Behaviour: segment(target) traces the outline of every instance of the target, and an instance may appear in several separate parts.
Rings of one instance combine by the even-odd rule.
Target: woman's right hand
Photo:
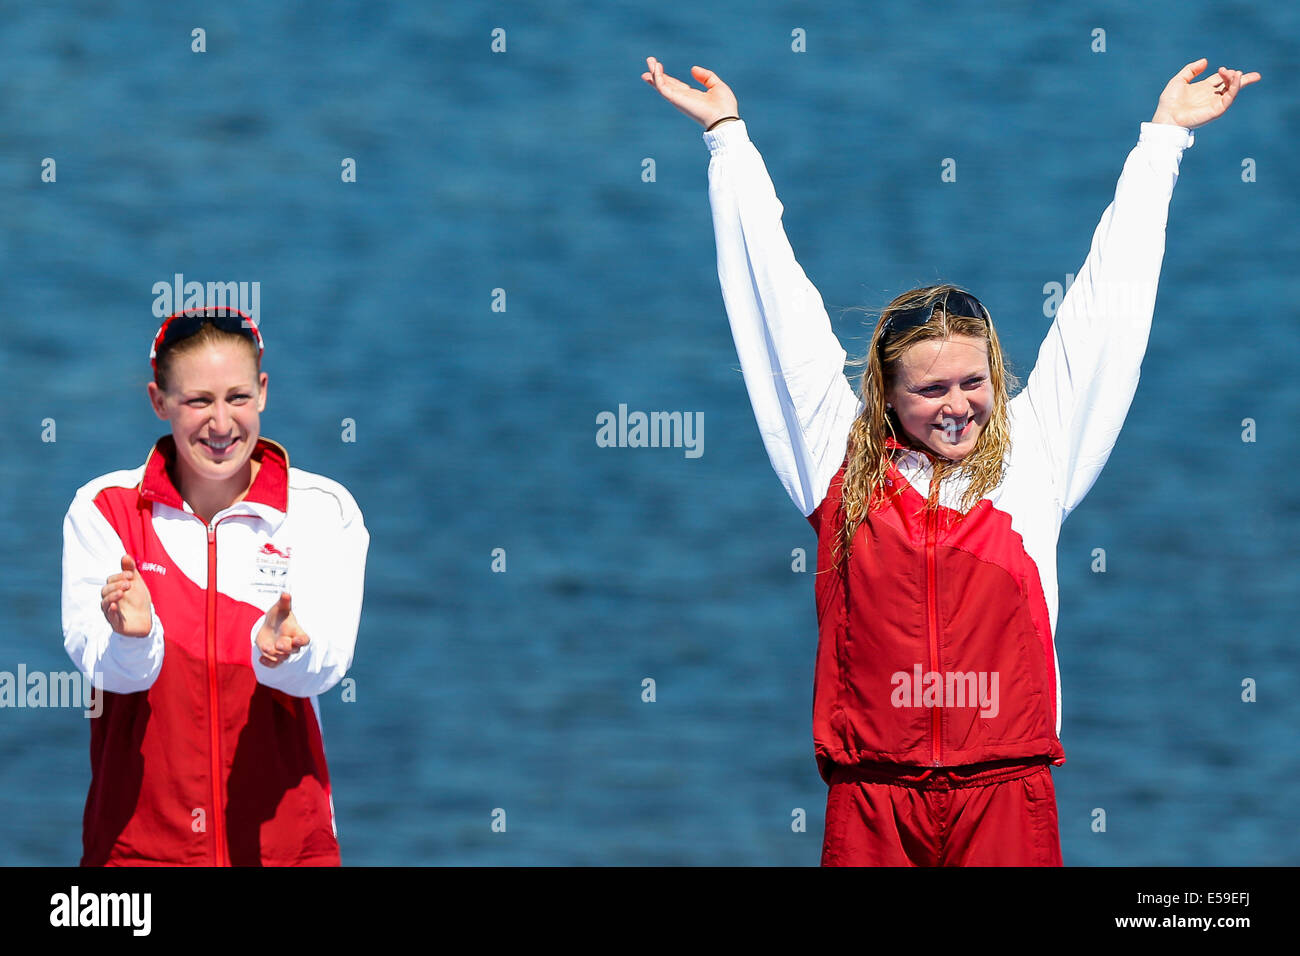
[[[730,116],[738,116],[738,102],[730,88],[711,71],[698,66],[691,67],[692,76],[706,87],[705,91],[698,90],[679,80],[664,73],[662,64],[653,57],[646,57],[648,71],[642,74],[642,78],[678,109],[707,128],[719,119]]]
[[[152,629],[152,610],[150,593],[132,558],[124,554],[121,560],[121,571],[109,577],[101,591],[101,607],[106,619],[115,632],[129,637],[146,637]]]

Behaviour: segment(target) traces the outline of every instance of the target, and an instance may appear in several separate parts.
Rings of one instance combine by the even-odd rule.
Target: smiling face
[[[198,510],[199,500],[215,511],[225,507],[246,490],[251,479],[250,458],[260,434],[260,413],[266,406],[267,373],[258,371],[251,350],[238,340],[212,342],[170,356],[165,393],[154,383],[149,384],[150,400],[158,417],[170,422],[177,449],[177,477],[182,495]]]
[[[945,339],[925,339],[910,346],[897,363],[895,379],[887,394],[902,428],[911,439],[937,455],[953,461],[960,461],[973,451],[980,434],[992,414],[994,399],[990,376],[987,340],[965,335],[953,335]]]

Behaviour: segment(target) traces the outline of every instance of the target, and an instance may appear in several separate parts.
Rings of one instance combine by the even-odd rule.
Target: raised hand
[[[150,593],[131,556],[123,555],[121,559],[121,571],[108,577],[101,591],[101,608],[107,621],[116,633],[130,637],[146,637],[152,629],[152,609]]]
[[[1226,111],[1242,88],[1261,79],[1259,72],[1244,74],[1240,71],[1220,67],[1216,74],[1192,85],[1191,80],[1206,68],[1209,60],[1202,58],[1187,65],[1171,79],[1160,96],[1157,109],[1151,122],[1173,124],[1193,129],[1206,124],[1219,117]]]
[[[648,70],[642,73],[642,78],[678,109],[707,128],[719,119],[729,116],[738,116],[738,102],[730,88],[711,71],[698,66],[691,67],[692,77],[705,86],[706,90],[698,90],[679,80],[664,73],[662,64],[653,57],[646,57]]]
[[[267,611],[265,620],[257,635],[256,642],[261,655],[258,662],[269,667],[273,667],[284,661],[299,648],[311,642],[308,635],[300,628],[291,608],[291,595],[287,592],[282,592],[276,604]]]

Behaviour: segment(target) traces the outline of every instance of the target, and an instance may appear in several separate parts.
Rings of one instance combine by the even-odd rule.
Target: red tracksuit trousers
[[[958,767],[927,768],[880,765],[835,766],[829,786],[822,866],[1062,866],[1055,795],[1048,762],[1002,761]]]

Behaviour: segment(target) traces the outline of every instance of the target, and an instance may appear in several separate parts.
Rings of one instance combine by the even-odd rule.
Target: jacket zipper
[[[224,819],[224,802],[222,792],[219,698],[217,678],[216,614],[217,578],[216,567],[216,543],[215,530],[217,521],[207,525],[207,543],[208,572],[206,614],[207,667],[210,725],[210,769],[212,790],[214,851],[217,866],[230,866]]]
[[[927,505],[925,509],[925,527],[927,574],[927,611],[929,636],[930,672],[940,677],[940,702],[942,702],[943,684],[939,663],[938,640],[936,578],[937,573],[932,515],[932,509]],[[941,766],[941,705],[937,705],[932,709],[931,720],[932,752],[931,759],[934,766]]]

